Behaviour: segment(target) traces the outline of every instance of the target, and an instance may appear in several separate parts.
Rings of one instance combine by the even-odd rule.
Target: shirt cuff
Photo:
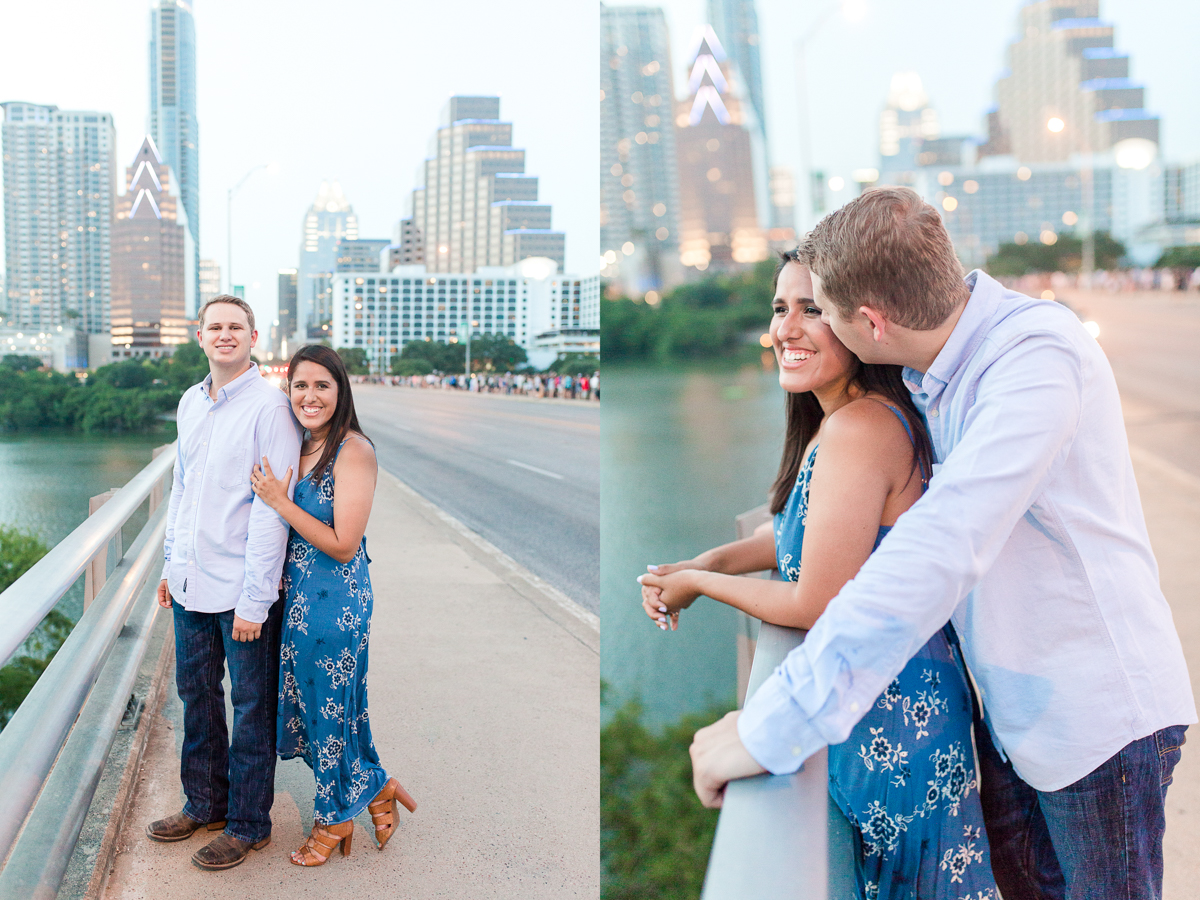
[[[247,622],[258,624],[264,623],[268,616],[270,608],[278,597],[273,597],[268,601],[253,599],[244,593],[239,599],[235,609],[235,615]]]
[[[772,774],[791,774],[800,769],[803,761],[827,744],[790,696],[782,678],[777,671],[769,677],[746,703],[737,723],[738,734],[743,744],[754,759]]]

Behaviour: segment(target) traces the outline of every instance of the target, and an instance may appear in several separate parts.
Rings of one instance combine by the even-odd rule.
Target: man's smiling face
[[[249,364],[251,350],[258,334],[250,330],[248,319],[245,311],[234,303],[212,303],[206,310],[199,332],[199,343],[211,363],[226,368],[243,368]]]

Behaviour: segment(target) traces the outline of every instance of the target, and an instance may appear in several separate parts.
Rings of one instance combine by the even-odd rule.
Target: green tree
[[[1193,271],[1200,266],[1200,245],[1184,245],[1171,247],[1166,249],[1155,264],[1157,268],[1168,268],[1172,270],[1175,280],[1177,289],[1182,291],[1187,289],[1189,279]]]
[[[421,376],[431,374],[433,370],[433,365],[429,360],[420,358],[405,358],[401,356],[395,356],[391,358],[390,374],[405,377],[417,375]]]
[[[369,361],[366,352],[363,348],[355,348],[343,347],[336,351],[346,366],[348,372],[352,375],[365,375],[369,373]]]
[[[432,371],[454,374],[465,372],[465,343],[445,344],[433,341],[413,340],[404,344],[400,356],[401,360],[423,360],[428,363]]]
[[[719,811],[705,809],[694,794],[688,749],[695,731],[717,718],[720,712],[688,716],[656,735],[642,725],[640,705],[632,701],[617,711],[601,732],[601,843],[602,893],[606,900],[695,900],[700,896]]]
[[[508,337],[498,334],[484,334],[471,340],[471,349],[472,371],[494,371],[511,372],[529,360],[525,350]]]
[[[6,354],[0,361],[0,365],[16,371],[32,371],[38,369],[44,364],[39,357],[30,355]]]
[[[990,275],[1014,277],[1031,273],[1066,272],[1079,272],[1082,266],[1083,244],[1081,237],[1073,235],[1060,235],[1054,244],[1048,245],[1038,241],[1024,244],[1006,243],[986,262],[984,268]],[[1112,269],[1118,267],[1122,258],[1127,254],[1123,244],[1115,240],[1106,232],[1096,232],[1093,237],[1095,266],[1100,269]]]
[[[590,375],[599,370],[600,362],[598,357],[580,353],[565,353],[560,355],[547,367],[546,371],[561,375],[569,375],[574,376]]]
[[[0,669],[0,727],[6,724],[69,634],[73,624],[67,616],[52,610],[30,636],[25,646],[30,652],[17,657]],[[0,525],[0,593],[5,590],[48,552],[48,548],[36,535],[8,526]]]

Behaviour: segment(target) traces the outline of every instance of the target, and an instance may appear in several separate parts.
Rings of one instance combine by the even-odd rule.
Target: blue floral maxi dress
[[[991,870],[989,850],[980,802],[972,739],[972,699],[954,634],[949,624],[922,647],[842,743],[828,747],[829,794],[852,825],[855,843],[856,881],[859,900],[996,900],[1000,897]],[[784,510],[774,518],[777,564],[785,581],[797,581],[808,505],[808,492],[817,446],[808,453]],[[890,529],[881,526],[875,547]]]
[[[343,564],[315,548],[293,529],[290,533],[283,576],[286,602],[282,635],[277,729],[278,755],[285,760],[300,756],[313,770],[316,782],[315,819],[324,824],[338,824],[359,815],[389,780],[382,767],[371,736],[367,702],[368,643],[373,602],[365,537],[351,562]],[[298,481],[293,500],[300,508],[327,525],[333,526],[333,462],[329,463],[317,484],[312,471]]]

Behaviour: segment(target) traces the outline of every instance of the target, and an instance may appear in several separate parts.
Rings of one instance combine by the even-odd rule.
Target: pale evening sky
[[[380,0],[266,2],[262,0],[194,0],[197,45],[202,257],[219,260],[225,279],[227,191],[255,164],[278,162],[279,174],[256,173],[233,199],[234,281],[242,284],[261,324],[275,318],[278,270],[297,266],[303,218],[323,179],[338,180],[357,215],[362,238],[391,238],[394,223],[404,215],[417,170],[446,99],[453,94],[499,95],[502,117],[513,123],[514,146],[526,148],[526,172],[540,178],[540,199],[553,204],[553,227],[566,232],[566,266],[571,273],[593,274],[598,262],[598,16],[595,5],[561,0],[400,2]],[[8,4],[2,17],[6,38],[0,60],[0,101],[25,101],[113,113],[116,129],[119,188],[147,128],[150,0],[60,0],[54,3]]]

